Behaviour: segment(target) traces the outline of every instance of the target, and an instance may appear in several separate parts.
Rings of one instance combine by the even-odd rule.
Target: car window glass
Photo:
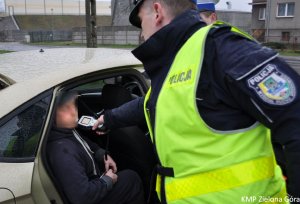
[[[0,80],[0,90],[1,90],[7,87],[8,85],[5,83],[1,81],[1,78]]]
[[[78,91],[86,91],[88,90],[93,91],[97,90],[101,91],[103,87],[107,84],[115,84],[119,82],[120,82],[121,79],[122,81],[122,77],[111,77],[113,78],[108,78],[94,81],[83,84],[73,89],[73,90]]]
[[[49,96],[31,106],[26,109],[11,119],[0,127],[0,157],[11,158],[17,158],[34,157],[42,131],[42,129],[50,102],[52,96]]]
[[[95,81],[85,84],[81,85],[75,88],[74,90],[80,91],[83,90],[101,90],[105,84],[104,80],[97,80],[99,81]]]

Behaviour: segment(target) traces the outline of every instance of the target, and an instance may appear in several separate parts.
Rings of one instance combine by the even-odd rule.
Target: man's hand
[[[104,115],[101,115],[97,120],[97,121],[94,125],[92,129],[92,130],[96,130],[100,124],[101,125],[104,124]],[[105,133],[107,132],[96,131],[96,134],[101,135],[107,134]]]
[[[111,168],[108,172],[107,170],[107,173],[105,175],[111,178],[113,182],[114,185],[117,181],[118,177],[115,173],[114,174]]]
[[[107,172],[111,169],[113,173],[117,173],[117,168],[116,164],[112,158],[108,155],[107,156],[107,160],[106,160],[104,155],[104,160],[105,168]]]

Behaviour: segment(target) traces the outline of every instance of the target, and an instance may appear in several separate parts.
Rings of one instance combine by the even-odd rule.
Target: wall
[[[72,41],[72,29],[75,27],[85,27],[85,16],[63,15],[46,16],[44,15],[18,15],[16,16],[12,16],[0,17],[0,41],[9,41],[7,42],[18,41],[20,42],[28,40],[24,37],[30,35],[31,37],[31,42],[57,41]],[[111,16],[97,16],[97,26],[111,26]],[[18,27],[16,25],[13,20],[13,18],[16,20]],[[19,27],[22,31],[17,31]]]
[[[266,8],[266,4],[261,4],[263,5],[253,5],[252,10],[252,17],[251,32],[250,32],[257,40],[261,41],[265,41],[265,20],[259,20],[259,12],[260,8]]]
[[[265,29],[265,20],[259,20],[259,12],[260,8],[266,8],[266,4],[262,5],[254,5],[252,11],[252,22],[251,29]]]
[[[71,41],[72,39],[72,31],[68,30],[56,30],[52,31],[50,30],[32,31],[12,30],[4,30],[0,31],[0,42],[39,42],[60,41]]]
[[[105,26],[99,27],[97,32],[98,34],[98,44],[115,44],[124,45],[128,44],[137,45],[141,43],[140,34],[140,30],[132,26],[128,26]],[[251,13],[247,12],[227,11],[218,11],[217,13],[220,20],[225,21],[242,29],[249,33],[251,24]],[[78,43],[85,43],[86,41],[85,28],[77,28],[73,30],[73,42]],[[128,19],[123,18],[117,23],[124,24],[129,24]]]
[[[293,29],[297,28],[300,29],[300,1],[298,0],[275,0],[277,1],[272,0],[271,3],[271,8],[270,23],[269,28],[272,29]],[[285,2],[295,2],[295,12],[294,17],[277,17],[277,4],[279,3],[283,3]]]
[[[141,41],[140,36],[140,30],[132,26],[103,26],[97,28],[97,40],[98,44],[106,45],[110,45],[114,44],[119,45],[126,45],[130,44],[132,45],[136,45],[140,44]],[[72,41],[76,43],[86,43],[86,37],[85,28],[74,28],[73,30]]]
[[[271,0],[270,13],[270,21],[268,25],[265,25],[265,21],[258,21],[259,12],[259,8],[267,5],[253,5],[252,25],[251,27],[253,36],[260,41],[276,42],[280,42],[292,45],[300,43],[300,0]],[[295,2],[295,10],[294,17],[277,17],[278,3],[288,3],[291,2]],[[290,32],[290,39],[283,42],[282,36],[282,32]],[[260,0],[254,0],[253,3],[256,3]],[[268,35],[267,34],[266,26],[269,30]],[[262,0],[259,1],[262,2]]]
[[[279,42],[287,44],[291,46],[298,45],[300,44],[300,29],[271,29],[273,30],[269,30],[269,36],[266,36],[266,40],[269,42]],[[282,37],[282,32],[290,32],[290,38],[287,40],[283,40]]]
[[[111,3],[111,11],[113,18],[113,25],[118,26],[129,26],[130,24],[128,18],[129,20],[129,16],[131,9],[132,11],[133,6],[131,2],[133,1],[131,0],[112,0]]]
[[[242,29],[247,32],[250,32],[251,22],[251,14],[250,12],[232,11],[217,11],[218,19],[229,23],[233,25]]]
[[[65,15],[32,15],[18,15],[14,16],[21,30],[27,30],[72,30],[72,28],[77,27],[85,27],[86,23],[86,21],[85,16]],[[97,16],[96,23],[97,21],[97,26],[110,26],[112,21],[111,16]]]
[[[246,31],[246,32],[250,32],[251,22],[251,13],[247,12],[233,11],[217,11],[218,17],[220,20],[225,21]],[[113,25],[118,26],[131,27],[128,18],[131,9],[130,6],[130,0],[112,0],[112,11]],[[131,33],[132,37],[133,38],[135,38],[135,42],[131,44],[137,44],[139,41],[139,34],[140,36],[139,30],[134,31],[136,32]],[[125,34],[119,31],[118,38],[126,38]],[[126,43],[123,39],[123,41],[120,40],[116,42],[120,43],[118,44],[126,44]],[[76,40],[80,41],[80,37],[78,37],[78,40],[76,37]],[[101,36],[99,36],[99,39],[101,39]],[[80,35],[78,32],[78,36],[81,36]],[[136,35],[135,37],[132,36]]]
[[[24,15],[22,14],[35,15],[42,14],[51,15],[52,13],[58,15],[85,15],[85,0],[25,0],[6,0],[6,13],[9,14]],[[97,15],[111,15],[110,2],[97,1]]]
[[[5,31],[0,31],[0,42],[24,42],[25,40],[25,36],[29,34],[28,33],[23,31],[17,30],[3,30]]]
[[[7,16],[5,17],[0,17],[0,31],[7,30],[18,30],[18,29],[11,16]]]

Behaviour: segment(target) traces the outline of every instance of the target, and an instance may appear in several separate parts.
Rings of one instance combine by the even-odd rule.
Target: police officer
[[[151,88],[145,97],[134,100],[118,108],[107,111],[98,120],[98,124],[104,123],[108,128],[113,129],[141,123],[146,120],[157,154],[158,160],[156,189],[162,202],[180,204],[191,203],[195,204],[214,203],[244,203],[251,199],[256,203],[261,202],[288,203],[285,185],[280,167],[275,162],[271,139],[283,147],[287,163],[288,191],[295,201],[295,197],[300,197],[300,94],[300,77],[276,52],[255,42],[251,37],[236,28],[220,23],[207,26],[200,20],[195,2],[188,0],[135,0],[135,6],[130,16],[130,21],[134,26],[142,28],[142,34],[146,41],[132,52],[143,64],[147,73],[151,79]]]
[[[198,0],[197,3],[197,8],[198,8],[201,19],[208,25],[209,25],[217,21],[217,16],[215,8],[215,4],[214,1],[208,0]]]

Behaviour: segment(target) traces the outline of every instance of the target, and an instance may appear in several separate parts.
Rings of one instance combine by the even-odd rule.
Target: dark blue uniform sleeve
[[[143,107],[144,103],[144,97],[140,97],[127,103],[117,108],[110,110],[106,111],[104,116],[105,124],[109,129],[114,129],[138,125],[144,126],[146,123]]]
[[[285,167],[287,172],[288,182],[288,191],[290,195],[300,197],[300,77],[292,68],[273,51],[258,44],[237,35],[228,32],[221,36],[217,36],[215,40],[218,64],[218,69],[224,80],[225,88],[228,92],[245,112],[272,130],[272,139],[274,143],[282,145],[286,162]]]

